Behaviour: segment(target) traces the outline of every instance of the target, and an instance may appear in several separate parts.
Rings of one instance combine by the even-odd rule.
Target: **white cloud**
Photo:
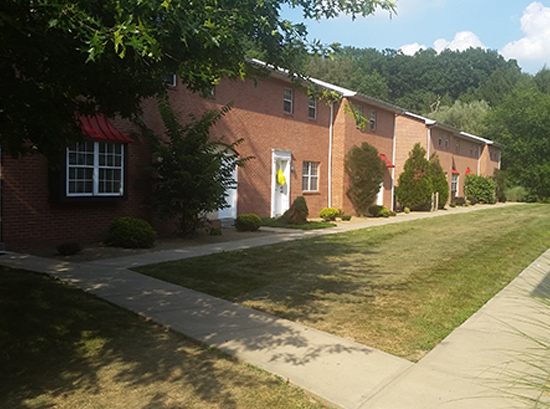
[[[527,6],[521,19],[521,29],[526,35],[519,40],[506,44],[500,52],[505,58],[533,60],[550,58],[550,7],[546,7],[539,2],[534,2]]]
[[[484,49],[486,48],[478,37],[473,33],[469,31],[461,31],[456,34],[452,41],[448,41],[444,39],[439,39],[434,42],[434,48],[438,54],[439,53],[446,49],[457,51],[464,51],[470,48],[476,48],[480,47]]]
[[[409,44],[403,45],[400,49],[405,55],[412,56],[417,52],[420,50],[424,50],[428,48],[427,47],[423,45],[421,45],[417,43],[412,43],[414,44]]]

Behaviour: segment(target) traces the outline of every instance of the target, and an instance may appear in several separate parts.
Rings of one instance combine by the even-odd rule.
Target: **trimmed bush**
[[[474,175],[470,174],[465,177],[465,191],[468,199],[474,199],[478,202],[490,204],[494,204],[496,201],[496,196],[495,192],[497,187],[497,185],[491,178],[482,176]]]
[[[221,236],[222,234],[222,228],[220,227],[210,227],[208,231],[210,236]]]
[[[320,213],[319,215],[323,220],[328,221],[335,221],[338,216],[340,215],[340,211],[338,209],[330,207],[331,208],[323,208]]]
[[[342,221],[350,221],[352,217],[351,215],[343,215],[343,213],[340,217]]]
[[[388,217],[392,214],[391,213],[385,206],[377,205],[372,205],[374,206],[370,206],[368,210],[371,215],[375,217]]]
[[[259,216],[252,214],[244,214],[237,216],[234,223],[235,227],[238,231],[257,231],[260,227],[262,222]]]
[[[156,232],[147,221],[131,217],[120,217],[112,221],[109,227],[106,239],[105,240],[105,244],[109,246],[127,248],[148,248],[153,247],[158,234]]]
[[[63,256],[69,256],[74,255],[80,252],[83,248],[81,244],[77,242],[65,242],[60,244],[56,247],[57,253]]]
[[[466,202],[464,197],[456,197],[452,200],[453,201],[450,203],[455,205],[451,207],[460,206],[464,206]]]
[[[404,211],[405,214],[410,214],[410,212],[411,212],[409,207],[405,207],[403,211]]]
[[[290,208],[285,212],[281,218],[288,224],[295,225],[301,225],[306,223],[309,212],[305,198],[302,196],[298,196],[293,202]]]

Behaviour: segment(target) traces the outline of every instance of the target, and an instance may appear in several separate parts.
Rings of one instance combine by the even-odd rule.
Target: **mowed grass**
[[[144,267],[137,271],[171,282],[251,307],[356,341],[414,361],[420,358],[483,305],[550,246],[550,205],[530,204],[509,206],[406,222],[275,245]]]
[[[215,350],[202,347],[175,333],[145,321],[133,314],[104,302],[50,278],[22,271],[0,269],[0,408],[123,409],[230,408],[324,408],[299,389],[255,367],[241,363]]]

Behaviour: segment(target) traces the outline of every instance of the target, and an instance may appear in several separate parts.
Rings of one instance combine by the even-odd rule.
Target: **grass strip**
[[[255,248],[139,268],[140,272],[149,275],[333,333],[414,361],[420,358],[506,285],[536,258],[550,246],[550,205],[533,204],[490,209],[375,227],[345,233],[306,239],[267,247]]]
[[[135,315],[48,277],[18,270],[0,269],[0,408],[54,408],[63,409],[86,408],[92,409],[161,408],[300,408],[319,409],[324,408],[301,390],[255,367],[241,363],[217,350],[197,345],[185,337],[139,318]]]

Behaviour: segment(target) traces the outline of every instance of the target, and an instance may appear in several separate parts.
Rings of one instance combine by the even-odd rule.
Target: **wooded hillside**
[[[399,51],[388,49],[381,51],[370,48],[363,49],[344,47],[335,52],[333,59],[312,57],[306,62],[305,70],[308,75],[397,105],[415,113],[437,120],[465,131],[503,143],[506,147],[502,153],[502,166],[506,173],[509,186],[521,185],[527,189],[529,200],[550,200],[550,70],[545,67],[535,75],[523,73],[515,60],[505,60],[497,51],[471,48],[465,51],[446,50],[438,54],[434,49],[421,50],[412,56],[405,55]]]

